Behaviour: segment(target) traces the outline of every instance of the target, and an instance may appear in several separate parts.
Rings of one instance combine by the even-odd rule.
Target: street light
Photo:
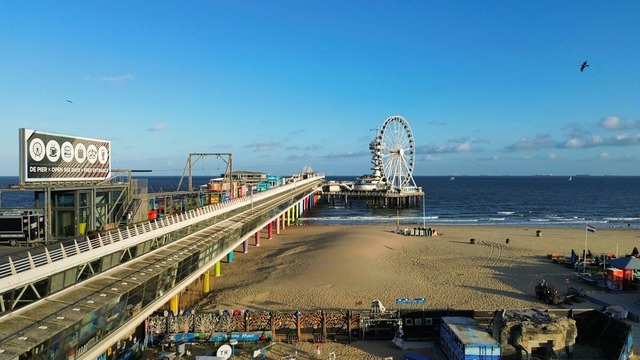
[[[425,199],[425,195],[423,192],[423,205],[422,203],[423,211],[423,228],[426,228],[426,216]],[[425,229],[424,231],[426,231]]]

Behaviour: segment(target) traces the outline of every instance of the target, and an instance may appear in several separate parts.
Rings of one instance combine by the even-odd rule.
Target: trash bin
[[[536,237],[541,237],[541,230],[536,230]]]
[[[473,238],[470,239],[470,244],[475,244],[475,239]]]

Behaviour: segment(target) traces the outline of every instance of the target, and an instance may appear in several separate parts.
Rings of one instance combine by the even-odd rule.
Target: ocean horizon
[[[405,227],[448,225],[479,225],[584,227],[587,223],[600,228],[613,227],[640,228],[640,194],[635,190],[640,188],[640,176],[533,176],[454,176],[414,176],[417,185],[425,192],[424,207],[395,209],[367,207],[363,201],[355,201],[351,203],[319,204],[303,215],[298,221],[303,225],[333,225],[400,224]],[[30,192],[1,191],[8,186],[18,182],[18,177],[0,177],[0,208],[30,208],[33,204]],[[176,191],[181,176],[136,176],[135,179],[147,179],[149,192]],[[205,183],[213,176],[193,176],[194,188]],[[353,181],[357,176],[326,176],[326,180],[343,181]],[[182,181],[182,190],[186,190],[186,181]]]

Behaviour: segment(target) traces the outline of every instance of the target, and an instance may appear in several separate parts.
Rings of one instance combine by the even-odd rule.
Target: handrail
[[[109,231],[105,234],[98,234],[97,238],[91,239],[87,236],[81,239],[74,239],[73,242],[66,245],[61,244],[60,248],[52,249],[47,250],[51,256],[47,256],[45,252],[32,255],[31,251],[27,250],[25,257],[15,259],[9,255],[8,262],[0,264],[0,279],[15,275],[43,266],[52,264],[58,261],[64,260],[74,256],[88,252],[101,247],[129,239],[162,228],[191,220],[217,211],[226,208],[253,201],[250,197],[245,196],[227,201],[180,213],[171,217],[166,223],[162,221],[146,221],[126,228],[125,230],[118,228]],[[299,182],[298,185],[317,180],[316,176]],[[286,191],[285,186],[272,189],[278,192]],[[295,189],[295,185],[291,189]],[[275,194],[271,192],[268,194]]]

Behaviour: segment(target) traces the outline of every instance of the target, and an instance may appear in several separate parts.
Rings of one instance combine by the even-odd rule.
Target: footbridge
[[[261,231],[266,227],[270,238],[274,229],[277,234],[316,202],[316,190],[324,180],[324,176],[311,176],[291,183],[245,197],[197,209],[154,221],[147,221],[110,232],[11,255],[0,262],[0,359],[111,359],[124,341],[136,341],[136,332],[151,314],[168,303],[177,308],[180,301],[179,295],[192,283],[200,280],[204,285],[204,293],[208,292],[210,271],[219,274],[221,260],[226,257],[230,261],[236,248],[242,246],[242,252],[248,252],[250,239],[259,245]]]

